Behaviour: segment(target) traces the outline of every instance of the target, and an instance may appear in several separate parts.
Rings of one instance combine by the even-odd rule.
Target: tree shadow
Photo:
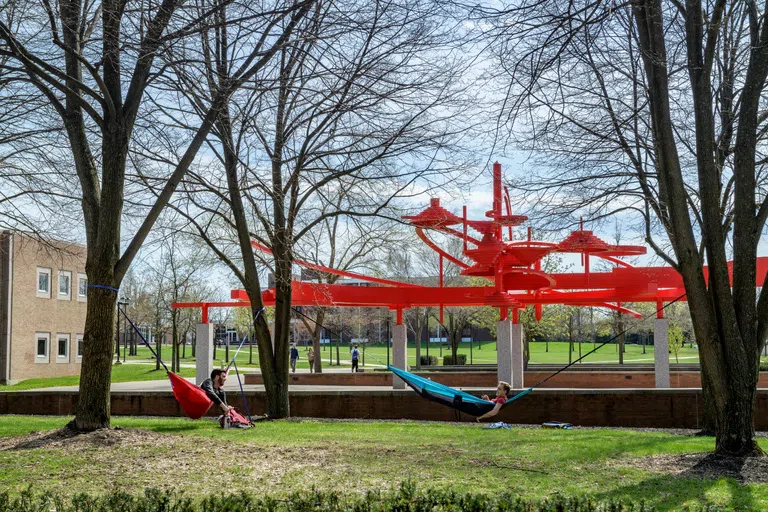
[[[50,431],[39,437],[35,437],[21,441],[5,449],[12,451],[27,450],[43,448],[55,443],[60,443],[67,440],[75,438],[83,433],[66,427]],[[34,433],[29,434],[34,436]]]
[[[599,500],[620,499],[644,500],[654,506],[664,509],[678,508],[685,505],[722,506],[713,502],[704,495],[723,479],[730,493],[730,498],[727,506],[742,510],[757,510],[752,489],[747,483],[758,481],[768,481],[768,475],[760,475],[762,464],[753,464],[755,459],[739,457],[725,457],[713,454],[683,454],[679,456],[680,464],[691,464],[688,468],[676,474],[658,474],[634,484],[619,487],[594,496]],[[693,458],[699,459],[694,463]]]

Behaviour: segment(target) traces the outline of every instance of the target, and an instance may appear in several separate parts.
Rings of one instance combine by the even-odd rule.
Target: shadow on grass
[[[690,506],[699,505],[704,507],[711,506],[719,508],[725,506],[739,510],[757,510],[754,500],[752,488],[744,483],[751,476],[742,472],[747,459],[741,458],[725,458],[709,453],[695,464],[677,474],[658,474],[634,484],[620,487],[595,495],[598,500],[622,499],[643,500],[664,510],[681,508],[686,505]],[[726,483],[729,493],[726,503],[717,503],[706,497],[707,492],[719,484],[722,480]]]
[[[82,434],[81,433],[65,427],[51,431],[42,436],[20,442],[8,448],[10,450],[17,451],[43,448],[55,443],[60,443],[65,440],[72,439]]]

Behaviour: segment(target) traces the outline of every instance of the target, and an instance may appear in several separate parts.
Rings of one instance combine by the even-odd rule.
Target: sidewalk
[[[132,392],[136,393],[151,392],[171,392],[171,387],[169,381],[167,380],[161,380],[115,383],[111,385],[111,392]],[[350,390],[361,391],[375,391],[390,390],[393,388],[386,386],[348,386],[326,385],[303,385],[294,387],[293,392],[300,390],[303,391],[346,391]],[[60,387],[31,389],[25,391],[60,391],[67,392],[78,391],[79,386],[62,386]],[[236,378],[229,378],[225,385],[225,390],[230,394],[235,393],[239,395],[240,389]],[[252,392],[264,392],[264,385],[243,385],[244,391]],[[188,381],[194,383],[195,378],[187,378]]]
[[[351,360],[345,360],[341,359],[340,363],[346,366],[328,366],[328,363],[323,364],[323,373],[349,373],[351,370]],[[120,364],[147,365],[155,364],[154,360],[148,359],[146,360],[128,360]],[[260,368],[254,367],[242,367],[238,366],[239,373],[260,373]],[[360,365],[360,369],[386,369],[386,365],[373,364]],[[196,364],[192,363],[180,363],[181,368],[196,368]],[[296,373],[310,373],[308,369],[300,369],[296,369]]]

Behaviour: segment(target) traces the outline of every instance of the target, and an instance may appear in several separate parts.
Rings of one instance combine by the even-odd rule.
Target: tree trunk
[[[155,332],[155,347],[157,355],[156,362],[156,366],[155,370],[158,371],[160,370],[160,361],[162,357],[162,344],[165,334],[160,335],[160,329],[158,328]]]
[[[78,400],[74,424],[78,430],[93,430],[110,427],[110,389],[113,349],[112,336],[115,320],[117,292],[99,288],[90,288],[88,297],[84,339],[83,344],[83,362],[81,369]],[[98,284],[111,281],[100,279],[92,270],[88,275],[89,282]]]
[[[528,332],[524,332],[523,336],[524,354],[524,371],[527,371],[529,363],[530,357],[530,349],[529,340],[530,336],[529,336]]]
[[[339,337],[336,344],[336,365],[340,367],[340,346],[343,342],[344,331],[343,324],[343,317],[340,316],[340,320]],[[406,344],[407,346],[407,341]]]
[[[421,358],[420,360],[421,352],[421,335],[422,337],[421,329],[421,323],[418,319],[416,327],[414,334],[416,362],[416,369],[417,371],[421,370]],[[417,313],[417,319],[420,317]]]
[[[618,329],[618,351],[619,355],[618,359],[621,366],[624,362],[624,345],[625,341],[623,317],[621,311],[618,314],[617,331]]]
[[[274,356],[270,358],[272,350],[262,350],[262,343],[259,347],[259,358],[264,385],[267,390],[268,413],[271,418],[284,418],[290,416],[290,410],[288,394],[289,364],[289,344],[291,309],[291,290],[290,281],[285,282],[286,273],[280,271],[281,267],[285,270],[286,265],[276,262],[276,301],[274,327]],[[287,265],[287,276],[290,276],[290,264]],[[266,323],[257,322],[266,328]]]
[[[322,373],[322,363],[320,339],[322,330],[322,325],[324,320],[325,312],[325,308],[318,308],[315,324],[312,333],[312,343],[315,356],[314,367],[314,373]]]
[[[172,372],[177,373],[178,373],[178,369],[176,367],[176,352],[177,348],[173,339],[172,338],[171,349],[171,359],[170,363],[171,363],[170,367]]]

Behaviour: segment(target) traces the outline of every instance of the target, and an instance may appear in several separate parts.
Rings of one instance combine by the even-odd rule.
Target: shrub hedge
[[[465,365],[467,360],[467,354],[457,354],[455,363],[452,355],[443,356],[443,365]]]
[[[0,494],[0,512],[114,512],[290,512],[328,511],[333,512],[406,512],[427,511],[512,512],[648,512],[656,509],[646,503],[615,500],[598,501],[589,497],[565,497],[557,495],[538,501],[525,500],[512,494],[502,493],[491,495],[453,492],[448,490],[418,489],[412,482],[405,482],[396,490],[383,492],[375,491],[362,495],[343,495],[317,490],[297,492],[282,498],[249,494],[213,495],[195,499],[172,491],[146,490],[143,495],[133,495],[122,491],[96,496],[80,494],[67,498],[29,489],[16,496],[10,496],[7,492]],[[693,511],[710,511],[714,507],[685,509]]]
[[[419,359],[420,359],[420,365],[425,366],[435,366],[438,364],[438,360],[437,356],[431,355],[427,356],[425,355],[421,355]]]

